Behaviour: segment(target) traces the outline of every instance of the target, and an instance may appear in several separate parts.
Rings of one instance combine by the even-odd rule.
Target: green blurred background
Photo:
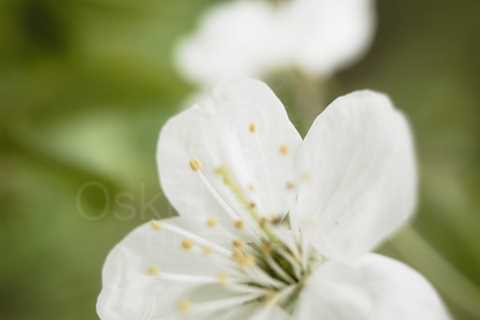
[[[219,1],[197,0],[1,0],[0,6],[0,319],[58,319],[81,320],[96,319],[95,301],[100,288],[101,267],[110,248],[135,226],[152,218],[174,214],[161,194],[155,164],[155,144],[160,127],[195,90],[175,73],[171,51],[179,37],[193,30],[201,11]],[[324,101],[355,89],[370,88],[387,92],[409,117],[415,132],[422,179],[419,210],[414,222],[378,250],[407,262],[428,277],[444,297],[456,319],[472,320],[480,317],[480,0],[443,1],[378,1],[379,26],[374,45],[363,60],[324,83]],[[287,104],[294,121],[305,128],[321,108],[300,113],[289,97],[289,91],[295,79],[271,76],[271,84]]]

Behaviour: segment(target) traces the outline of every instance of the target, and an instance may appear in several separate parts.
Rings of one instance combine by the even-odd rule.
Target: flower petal
[[[300,298],[299,305],[296,315],[299,320],[315,319],[320,318],[342,320],[358,319],[393,320],[446,320],[450,318],[441,300],[435,290],[423,276],[404,264],[389,258],[374,254],[366,254],[354,268],[334,262],[330,262],[320,267],[312,276]]]
[[[337,99],[317,118],[307,135],[300,151],[297,164],[298,174],[302,182],[299,186],[299,194],[293,212],[306,236],[320,253],[330,258],[347,259],[369,251],[404,223],[413,212],[416,200],[416,169],[413,144],[408,124],[403,116],[393,108],[391,101],[384,95],[369,91],[359,91]]]
[[[327,76],[340,68],[347,66],[361,57],[371,44],[375,27],[375,14],[372,0],[295,0],[287,3],[279,20],[281,24],[280,28],[284,41],[284,47],[278,50],[288,52],[292,59],[292,64],[299,66],[307,73]]]
[[[197,105],[171,119],[162,129],[158,143],[157,158],[163,190],[169,200],[181,215],[204,223],[209,216],[213,216],[224,226],[232,226],[232,219],[248,219],[252,207],[260,215],[269,217],[286,214],[288,195],[292,193],[287,184],[288,177],[291,176],[294,157],[301,138],[291,123],[282,104],[265,84],[252,80],[241,80],[216,87],[208,97]]]
[[[275,65],[275,47],[272,42],[276,40],[274,31],[274,9],[265,2],[257,1],[233,1],[216,6],[206,14],[200,22],[198,31],[183,40],[178,47],[176,54],[177,65],[181,73],[187,78],[200,83],[207,84],[216,83],[220,79],[242,76],[256,76]]]
[[[198,242],[196,237],[187,237],[183,234],[179,234],[176,230],[182,230],[192,235],[199,235],[187,230],[195,230],[181,218],[176,217],[140,226],[132,232],[113,249],[108,256],[103,269],[102,278],[103,287],[97,303],[97,311],[102,320],[146,319],[153,314],[159,314],[163,315],[176,311],[176,305],[181,297],[186,291],[209,282],[215,284],[218,274],[226,270],[225,261],[212,248],[207,256],[204,251],[204,244]]]

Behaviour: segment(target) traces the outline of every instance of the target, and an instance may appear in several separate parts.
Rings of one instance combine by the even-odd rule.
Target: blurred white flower
[[[118,244],[108,256],[103,272],[103,289],[99,297],[97,309],[102,320],[149,319],[271,319],[399,320],[442,320],[450,318],[434,289],[422,276],[400,262],[369,252],[405,222],[411,215],[415,205],[416,173],[413,146],[408,124],[385,95],[369,91],[359,91],[337,99],[318,117],[303,141],[289,120],[282,104],[265,84],[251,79],[219,85],[201,102],[170,120],[161,131],[157,156],[161,183],[165,194],[181,216],[150,223],[139,227]]]
[[[276,34],[272,31],[276,28],[275,13],[272,7],[265,2],[240,0],[226,3],[216,6],[204,16],[197,33],[192,36],[181,41],[176,53],[177,63],[180,71],[185,77],[200,83],[215,83],[220,79],[248,75],[256,75],[264,72],[274,67],[277,56],[276,49]]]
[[[370,45],[374,35],[375,21],[374,0],[293,0],[285,3],[285,9],[279,13],[279,41],[284,45],[278,50],[288,52],[288,57],[292,59],[290,64],[298,67],[308,74],[327,76],[341,68],[349,66],[363,55]]]
[[[374,33],[375,19],[373,0],[297,0],[283,1],[275,6],[272,2],[253,0],[237,0],[218,5],[204,15],[196,32],[181,41],[176,51],[176,61],[180,72],[187,78],[198,83],[209,84],[216,83],[219,79],[232,78],[240,76],[260,76],[281,68],[296,67],[308,74],[327,76],[338,69],[347,66],[361,57],[370,44]]]

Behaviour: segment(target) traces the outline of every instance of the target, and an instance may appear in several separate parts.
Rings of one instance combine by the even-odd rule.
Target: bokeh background
[[[219,1],[207,0],[1,0],[0,5],[0,320],[57,319],[81,320],[96,319],[95,303],[100,287],[101,266],[110,248],[135,226],[150,219],[174,214],[162,195],[155,166],[155,146],[158,133],[165,120],[176,113],[195,88],[179,77],[173,64],[173,47],[179,37],[193,30],[200,14]],[[480,320],[480,0],[405,0],[400,1],[378,1],[379,26],[373,47],[358,64],[339,73],[322,86],[323,100],[329,102],[336,96],[359,88],[370,88],[387,92],[410,119],[415,133],[422,179],[418,213],[413,222],[378,250],[405,261],[428,277],[442,295],[457,320]],[[285,102],[294,121],[304,130],[323,107],[320,103],[310,110],[297,110],[289,92],[293,79],[274,75],[269,81]]]

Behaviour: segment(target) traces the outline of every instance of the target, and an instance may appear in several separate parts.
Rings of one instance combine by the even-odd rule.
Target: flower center
[[[196,302],[193,297],[187,297],[177,302],[177,310],[181,313],[195,313],[210,312],[250,304],[264,304],[267,310],[275,305],[292,314],[296,299],[303,287],[306,280],[317,263],[322,262],[323,258],[314,251],[303,238],[291,215],[283,213],[267,216],[259,211],[263,208],[258,206],[251,194],[256,189],[253,184],[241,185],[227,165],[222,165],[209,172],[199,159],[191,159],[188,164],[190,168],[224,208],[229,220],[213,217],[206,218],[205,225],[208,231],[205,237],[191,232],[173,224],[156,221],[152,222],[153,229],[159,230],[163,229],[181,236],[180,250],[210,256],[214,259],[221,271],[215,276],[197,276],[162,272],[160,268],[153,266],[147,269],[146,274],[170,281],[174,281],[196,285],[214,285],[220,290],[227,289],[229,298],[204,302]],[[229,192],[229,204],[225,201],[215,188],[212,179],[219,179]],[[288,156],[288,146],[283,145],[278,149],[281,156]],[[256,125],[250,125],[249,130],[253,135],[256,131]],[[285,187],[290,190],[296,186],[292,183],[287,183]],[[210,229],[217,229],[218,233],[212,232],[210,237]],[[215,235],[220,235],[220,241],[216,241]],[[230,243],[224,244],[227,238]]]
[[[295,233],[288,218],[282,218],[282,216],[276,216],[270,219],[265,218],[258,212],[257,205],[248,198],[240,184],[236,180],[230,170],[225,166],[220,166],[214,172],[222,178],[224,185],[231,191],[238,201],[246,210],[250,219],[250,225],[256,237],[250,238],[250,240],[234,239],[232,243],[232,258],[235,262],[239,271],[247,275],[249,279],[243,284],[265,290],[265,294],[257,299],[269,303],[273,302],[287,310],[296,301],[291,298],[297,296],[314,266],[321,258],[303,241],[300,232]],[[279,150],[283,155],[289,154],[287,145],[282,145]],[[241,220],[235,223],[236,227]],[[291,186],[287,182],[287,187]]]
[[[249,277],[245,285],[256,288],[263,289],[265,294],[259,297],[257,301],[276,304],[287,310],[291,308],[296,300],[296,296],[299,294],[317,259],[312,252],[310,254],[295,242],[290,243],[282,241],[276,234],[277,230],[275,224],[269,221],[267,222],[262,220],[261,227],[267,235],[258,242],[250,242],[246,243],[235,241],[231,244],[233,253],[232,258],[237,263],[237,270],[243,273]]]

